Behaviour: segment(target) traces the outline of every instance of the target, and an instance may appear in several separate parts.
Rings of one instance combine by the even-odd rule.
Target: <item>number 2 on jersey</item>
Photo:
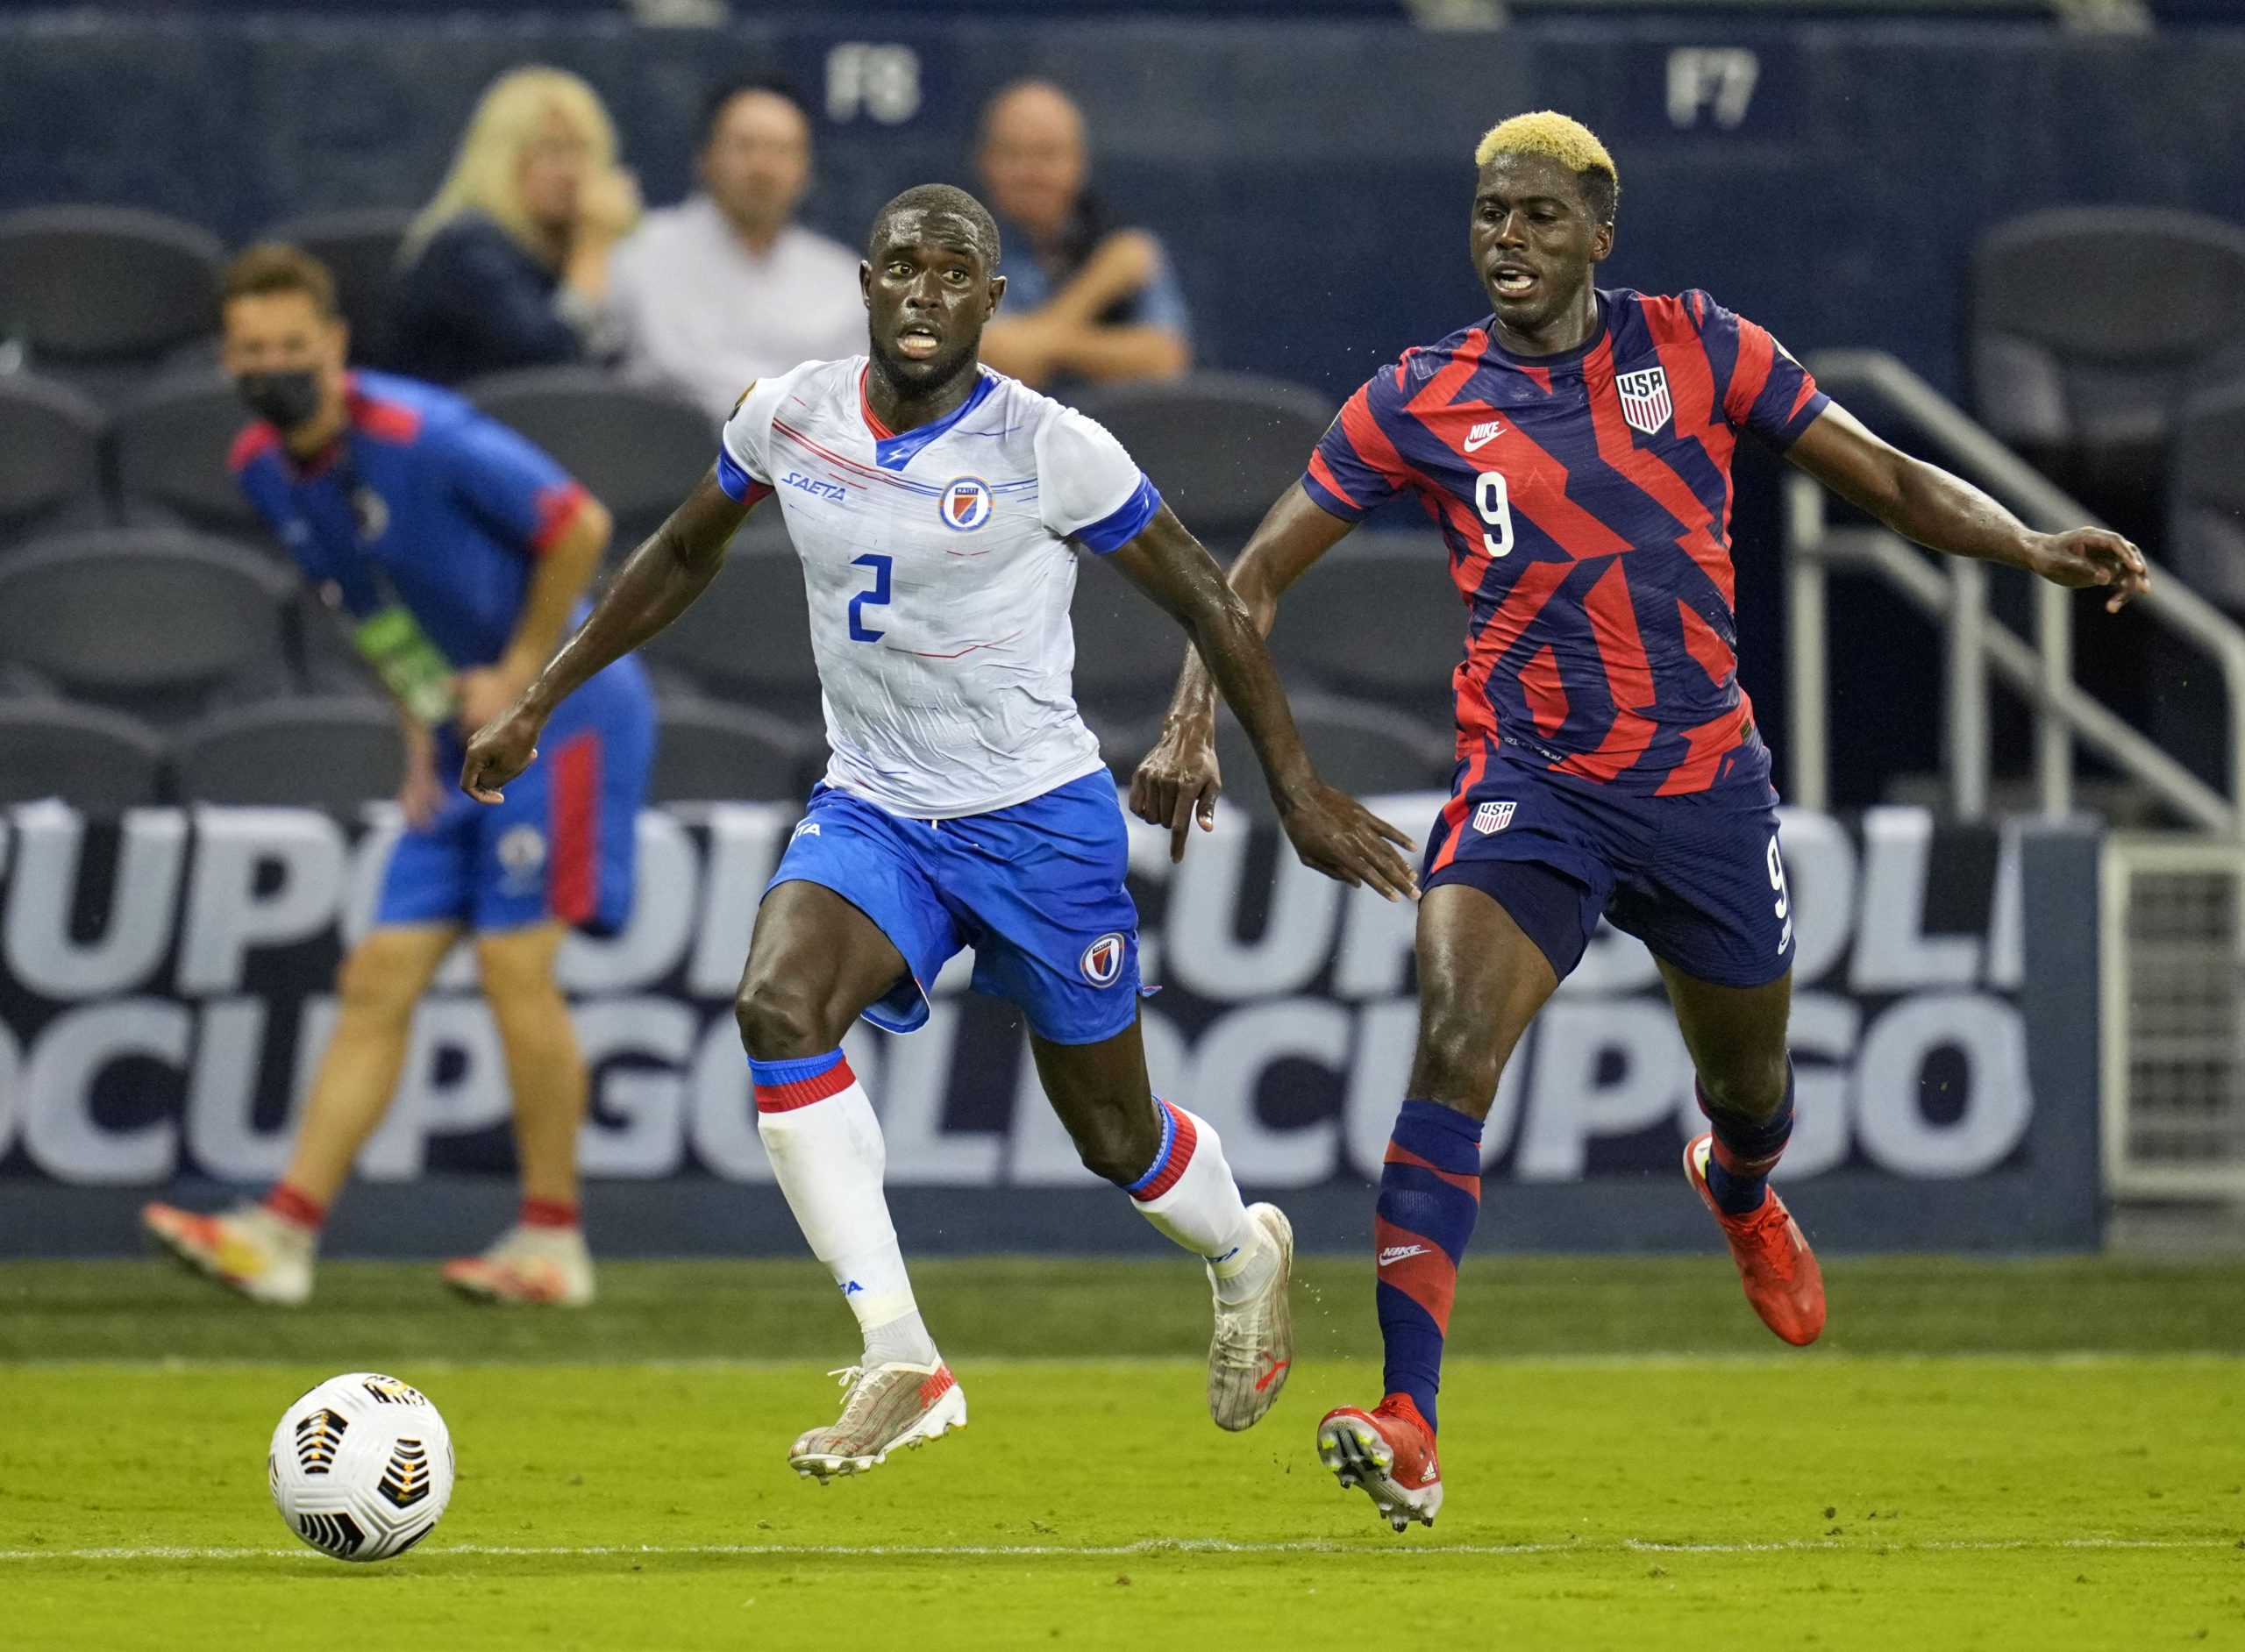
[[[1495,532],[1484,531],[1484,549],[1491,558],[1505,558],[1514,547],[1514,535],[1506,478],[1500,472],[1485,471],[1478,474],[1475,488],[1477,509],[1483,522]]]
[[[866,643],[877,641],[886,635],[884,630],[869,629],[863,621],[863,610],[869,606],[886,606],[891,602],[891,575],[893,558],[887,554],[870,553],[852,559],[852,566],[869,566],[873,570],[874,580],[871,589],[859,593],[851,599],[848,608],[850,636],[854,640]]]

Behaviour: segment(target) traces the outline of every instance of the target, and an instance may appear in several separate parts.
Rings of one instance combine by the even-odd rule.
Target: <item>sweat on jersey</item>
[[[1671,297],[1600,289],[1598,331],[1579,349],[1549,357],[1514,357],[1495,342],[1493,317],[1404,355],[1352,395],[1315,451],[1301,487],[1322,509],[1351,523],[1400,492],[1416,495],[1442,530],[1468,616],[1465,657],[1453,673],[1459,758],[1469,763],[1502,745],[1512,758],[1639,794],[1693,794],[1735,780],[1768,786],[1769,758],[1736,676],[1734,571],[1730,557],[1731,459],[1740,431],[1786,449],[1829,405],[1810,375],[1763,330],[1695,290]]]
[[[347,434],[324,454],[302,466],[286,452],[280,432],[265,420],[248,424],[234,441],[229,460],[239,485],[284,545],[303,575],[360,620],[399,601],[456,670],[491,665],[503,656],[517,627],[538,556],[566,532],[589,497],[584,488],[532,443],[451,393],[403,377],[359,371],[347,381]]]
[[[985,369],[970,397],[949,417],[898,435],[882,427],[864,398],[865,356],[805,365],[752,387],[724,426],[717,469],[720,486],[743,502],[776,492],[803,568],[830,761],[827,781],[900,816],[948,819],[1008,808],[1101,769],[1101,757],[1073,700],[1074,545],[1104,555],[1136,538],[1160,508],[1159,495],[1115,438],[1096,423],[1015,381]]]

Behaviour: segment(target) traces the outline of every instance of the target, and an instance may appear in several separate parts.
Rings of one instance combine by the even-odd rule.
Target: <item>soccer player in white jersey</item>
[[[860,278],[871,323],[868,356],[809,364],[749,388],[725,427],[717,465],[659,530],[631,557],[588,620],[515,705],[471,742],[462,787],[488,801],[531,760],[541,728],[567,694],[673,621],[710,581],[747,510],[776,492],[802,560],[832,760],[763,900],[738,1002],[765,1143],[790,1208],[858,1316],[865,1341],[838,1421],[798,1438],[789,1458],[807,1476],[858,1472],[966,1421],[965,1400],[918,1311],[881,1190],[885,1153],[874,1112],[838,1047],[856,1017],[898,1032],[920,1026],[937,971],[965,945],[976,951],[975,985],[1023,1010],[1041,1081],[1087,1167],[1126,1190],[1159,1231],[1206,1260],[1216,1305],[1207,1398],[1218,1424],[1241,1430],[1267,1413],[1291,1369],[1291,1228],[1275,1207],[1245,1206],[1209,1123],[1150,1090],[1138,1027],[1137,918],[1124,884],[1127,834],[1115,791],[1072,700],[1070,603],[1080,548],[1107,561],[1180,621],[1254,742],[1289,837],[1306,865],[1399,899],[1416,894],[1399,833],[1315,778],[1262,641],[1213,562],[1108,431],[978,361],[980,332],[1002,299],[997,229],[979,201],[946,185],[902,193],[876,217]]]

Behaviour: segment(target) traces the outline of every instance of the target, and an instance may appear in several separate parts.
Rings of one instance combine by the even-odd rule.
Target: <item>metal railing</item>
[[[2235,794],[2245,771],[2245,631],[2175,577],[2156,578],[2139,602],[2153,618],[2212,657],[2226,691],[2228,796],[2209,786],[2073,680],[2069,592],[2035,580],[2031,641],[1990,612],[1987,565],[1962,558],[1935,558],[1883,528],[1833,524],[1828,494],[1812,477],[1789,476],[1786,516],[1792,798],[1807,808],[1829,806],[1828,577],[1835,567],[1871,572],[1943,629],[1945,685],[1943,768],[1950,810],[1963,822],[1986,818],[1991,767],[1988,680],[1992,673],[2021,695],[2034,712],[2036,801],[2041,812],[2059,816],[2073,810],[2073,743],[2089,747],[2199,829],[2245,842],[2245,814]],[[1899,416],[1944,466],[1976,483],[2041,531],[2096,524],[2092,515],[1893,357],[1878,352],[1837,351],[1815,353],[1807,363],[1823,388],[1876,425],[1883,410]]]

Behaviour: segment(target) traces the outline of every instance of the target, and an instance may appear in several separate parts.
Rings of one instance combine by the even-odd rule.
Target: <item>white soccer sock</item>
[[[788,1202],[815,1256],[828,1265],[859,1323],[871,1363],[935,1364],[937,1354],[918,1312],[883,1193],[885,1144],[869,1099],[838,1050],[825,1056],[795,1061],[752,1062],[759,1136]]]
[[[1157,1230],[1204,1258],[1219,1297],[1229,1302],[1242,1300],[1261,1287],[1278,1261],[1259,1225],[1251,1217],[1223,1154],[1219,1135],[1207,1121],[1157,1097],[1163,1116],[1163,1139],[1155,1160],[1144,1177],[1125,1189]]]

